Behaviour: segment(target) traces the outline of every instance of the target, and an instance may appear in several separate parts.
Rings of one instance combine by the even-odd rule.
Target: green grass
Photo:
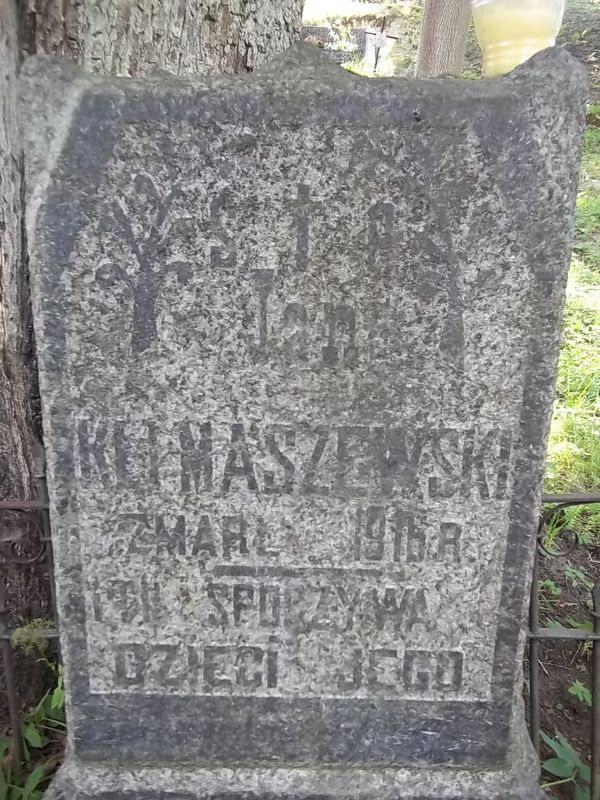
[[[596,122],[596,125],[588,127],[585,134],[584,145],[584,152],[582,157],[583,167],[588,179],[600,179],[600,107],[597,107],[598,111],[596,115],[589,114],[590,121]]]
[[[582,163],[582,171],[577,208],[574,256],[570,273],[564,319],[564,339],[561,351],[556,399],[549,446],[545,489],[550,492],[600,491],[600,106],[589,109],[588,120],[592,123],[586,131]],[[582,535],[600,540],[600,506],[574,512],[572,522]]]

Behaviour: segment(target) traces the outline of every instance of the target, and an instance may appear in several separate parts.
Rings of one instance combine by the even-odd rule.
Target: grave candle
[[[524,62],[537,52],[554,45],[563,17],[565,4],[565,0],[472,0],[476,32],[483,54],[483,70],[485,76],[490,77],[505,74]]]

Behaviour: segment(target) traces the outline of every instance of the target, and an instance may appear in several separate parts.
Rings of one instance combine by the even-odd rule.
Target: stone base
[[[90,764],[69,758],[57,774],[45,796],[45,800],[543,800],[544,795],[539,788],[537,764],[530,747],[524,747],[505,770],[479,772],[446,768],[373,770],[348,768],[283,768],[231,769],[145,768]]]

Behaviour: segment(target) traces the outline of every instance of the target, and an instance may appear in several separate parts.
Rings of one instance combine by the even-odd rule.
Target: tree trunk
[[[22,154],[17,123],[16,82],[22,56],[46,52],[77,63],[90,71],[130,75],[161,69],[180,74],[238,73],[251,70],[285,48],[300,35],[303,0],[101,0],[0,0],[0,297],[0,498],[31,498],[37,496],[35,454],[39,452],[40,431],[35,360],[31,330],[23,221]],[[20,536],[19,550],[33,556],[39,549],[39,534],[15,514],[8,524],[5,515],[0,516],[0,577],[7,585],[9,608],[14,609],[13,619],[35,617],[47,611],[49,588],[42,567],[11,564],[8,536],[15,540]]]
[[[33,369],[31,323],[29,312],[27,272],[24,266],[22,158],[17,121],[16,78],[20,58],[19,37],[19,21],[16,4],[4,0],[0,5],[0,173],[0,500],[32,498],[35,494],[34,463],[35,442],[39,435],[35,411],[37,405],[34,399],[36,382]],[[0,578],[6,587],[8,607],[13,610],[12,619],[42,615],[48,612],[49,585],[42,565],[34,561],[30,564],[20,563],[34,558],[43,546],[40,540],[40,532],[31,524],[29,515],[3,512],[0,516]]]
[[[461,75],[464,63],[470,18],[470,0],[425,0],[415,77],[431,78],[446,75]]]
[[[103,0],[29,0],[29,9],[26,13],[27,49],[29,53],[50,53],[82,65],[89,71],[134,76],[158,68],[177,74],[211,74],[249,71],[267,61],[272,55],[285,49],[300,33],[303,0],[143,0]]]

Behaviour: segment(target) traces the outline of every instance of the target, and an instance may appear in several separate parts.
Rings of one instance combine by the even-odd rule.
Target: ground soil
[[[567,0],[565,15],[558,43],[568,48],[570,52],[586,66],[588,72],[590,91],[590,98],[595,102],[600,101],[600,4],[595,0]]]
[[[562,734],[589,765],[591,757],[591,708],[569,693],[568,688],[577,680],[591,689],[592,682],[592,649],[590,643],[565,642],[557,640],[542,644],[540,651],[541,703],[541,729],[553,738],[558,733]],[[592,606],[590,589],[578,581],[574,582],[565,575],[565,569],[573,567],[580,571],[592,581],[600,580],[600,545],[589,545],[577,546],[570,555],[556,558],[540,557],[540,581],[552,581],[562,590],[558,598],[543,590],[540,595],[540,623],[544,628],[554,621],[572,627],[568,620],[583,622],[592,622]],[[573,785],[566,785],[547,790],[549,795],[564,800],[573,800]],[[553,756],[551,752],[543,745],[541,758]],[[550,775],[543,775],[543,781],[551,782],[558,779]]]

